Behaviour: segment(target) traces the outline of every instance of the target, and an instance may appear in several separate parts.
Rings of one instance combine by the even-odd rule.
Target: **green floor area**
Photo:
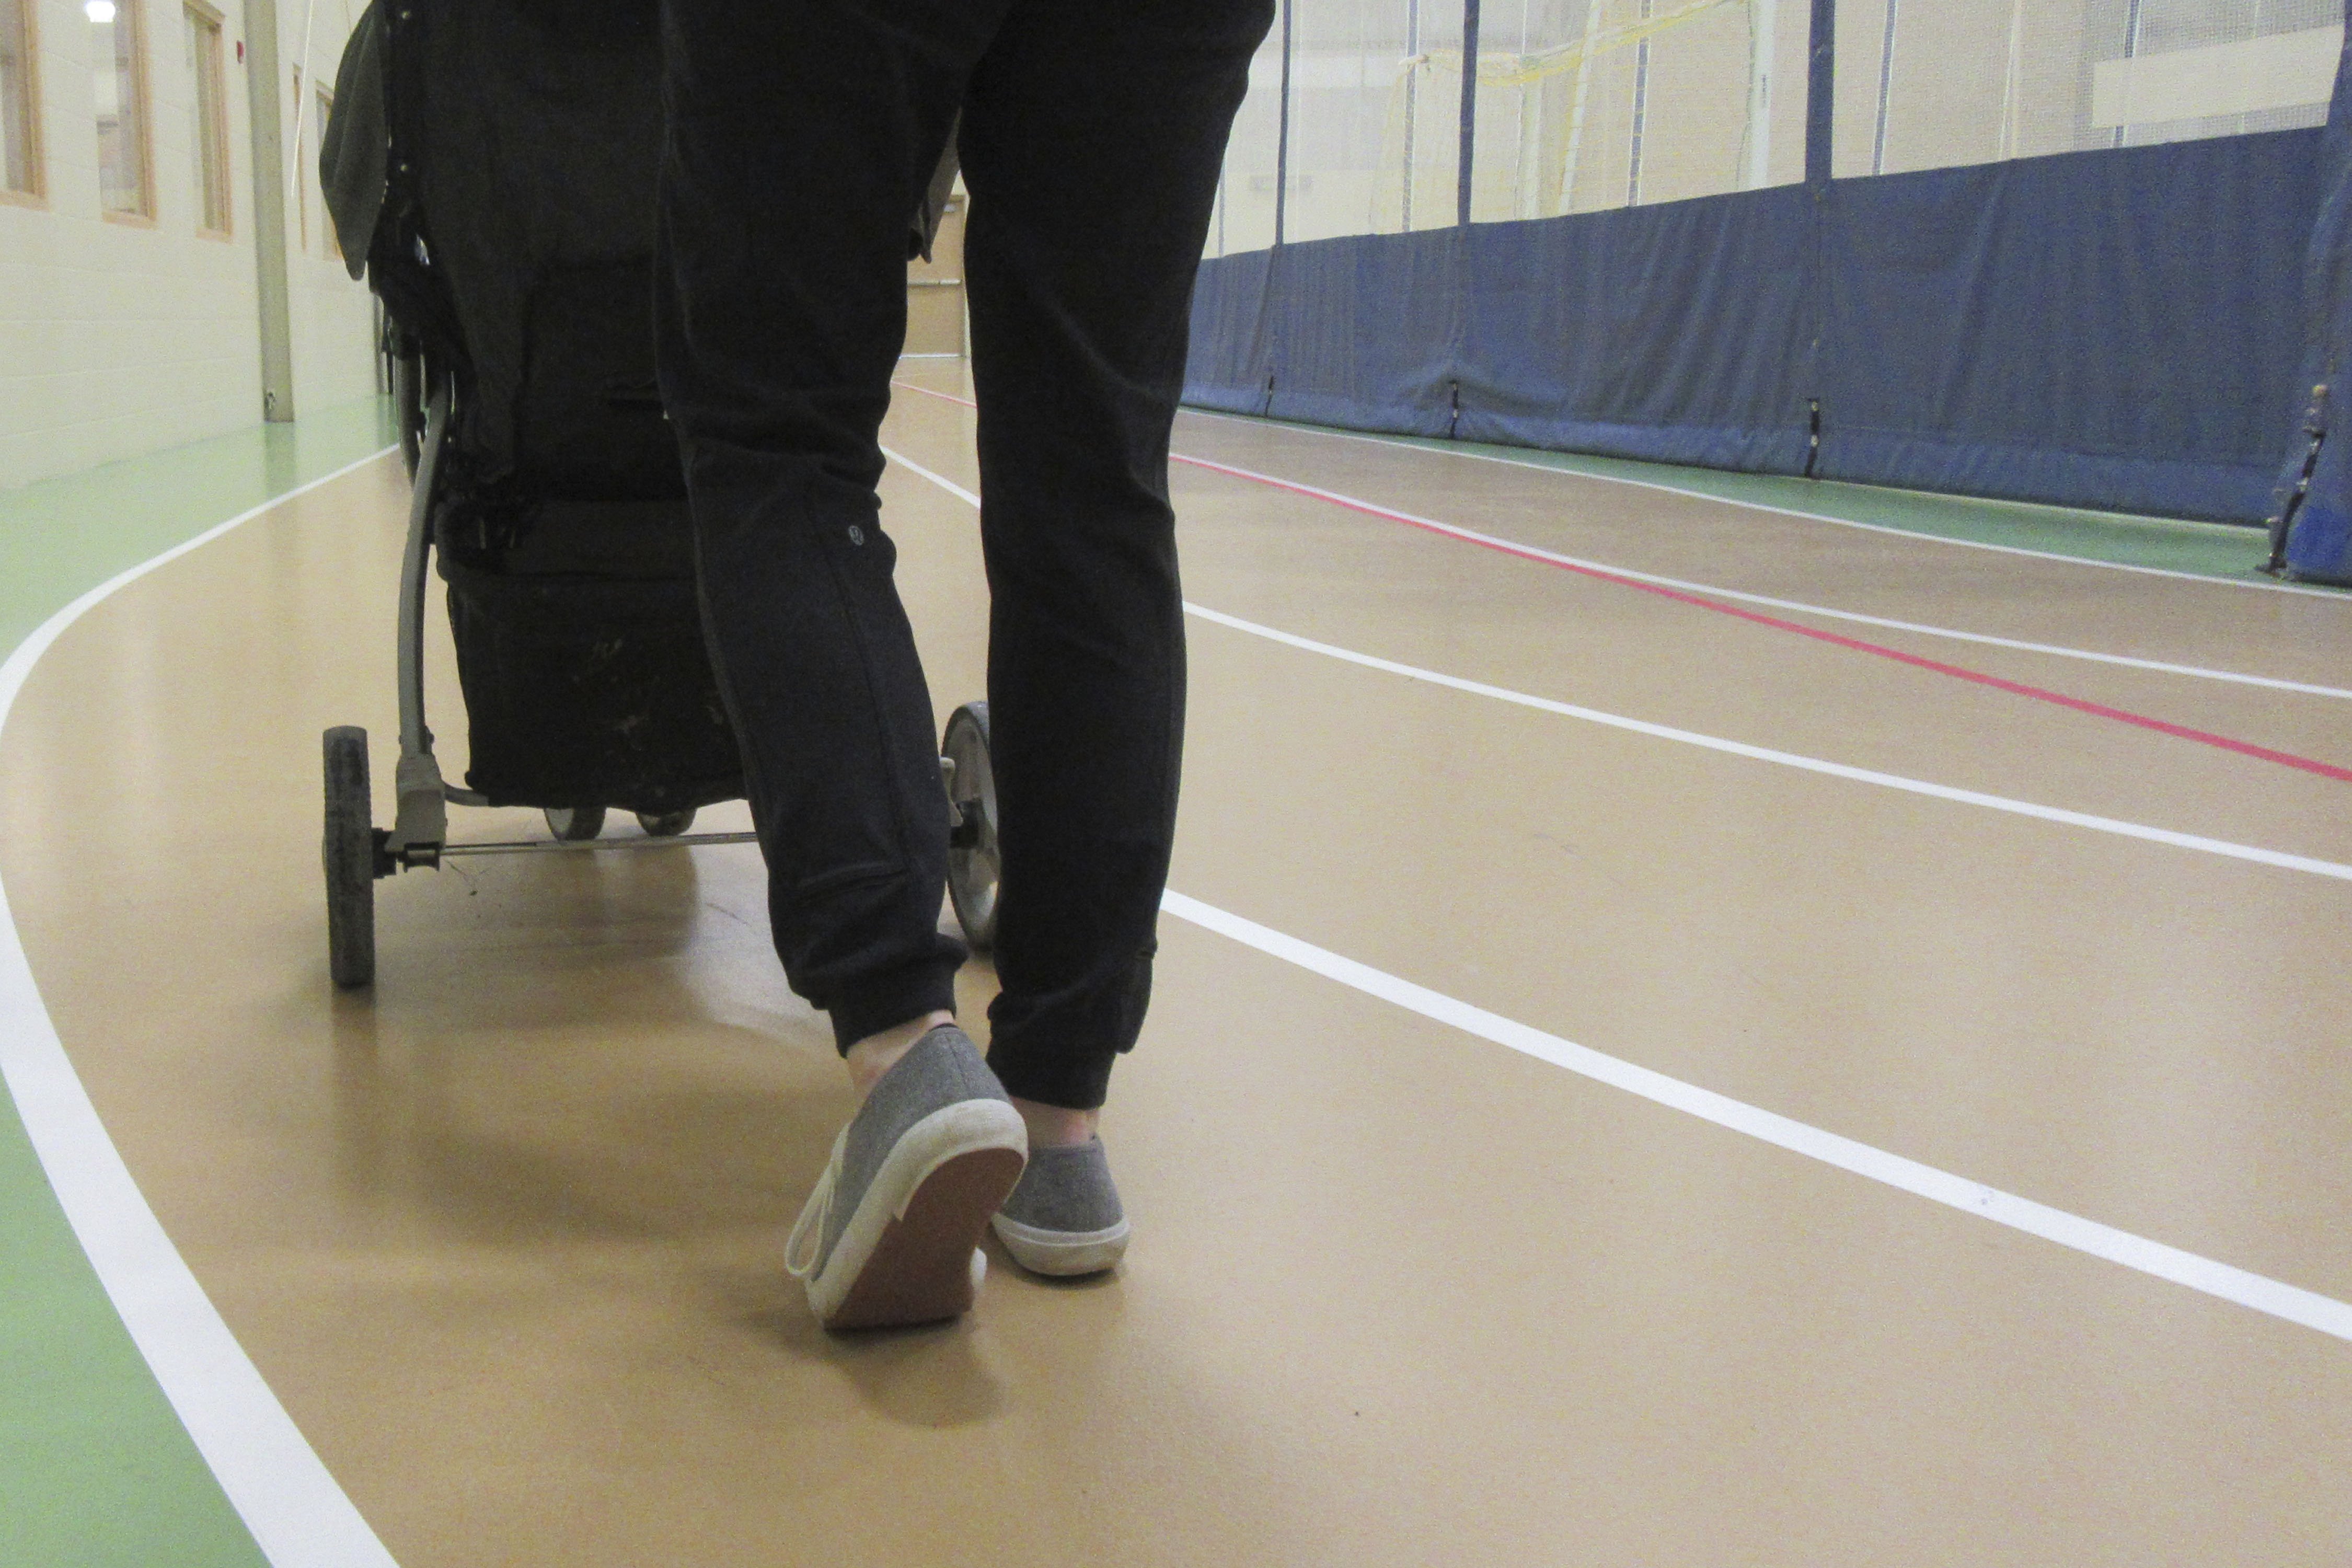
[[[0,658],[71,598],[197,533],[393,443],[398,436],[389,399],[370,398],[319,412],[292,424],[258,426],[184,447],[0,492]]]
[[[265,1561],[185,1433],[110,1304],[47,1182],[14,1103],[0,1094],[0,1560],[16,1568],[253,1568]],[[394,437],[388,400],[368,399],[280,426],[256,428],[0,494],[0,658],[79,595],[177,543],[391,444]]]
[[[2267,534],[2256,527],[2116,514],[2027,503],[1895,489],[1843,482],[1736,472],[1471,442],[1384,435],[1378,439],[1429,449],[1474,453],[1581,474],[1657,485],[1746,504],[1779,509],[1925,535],[2200,575],[2267,583],[2276,581],[2260,571],[2268,555]]]

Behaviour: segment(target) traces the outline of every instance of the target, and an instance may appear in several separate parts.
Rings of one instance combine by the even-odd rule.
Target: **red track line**
[[[1171,451],[1171,460],[1266,486],[1591,578],[2006,692],[2342,782],[2352,783],[2352,769],[2084,700],[1613,574],[1313,487]],[[977,407],[968,399],[898,381],[894,385],[969,407]]]

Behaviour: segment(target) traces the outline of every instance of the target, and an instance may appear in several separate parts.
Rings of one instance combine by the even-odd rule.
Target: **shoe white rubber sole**
[[[868,1185],[822,1269],[806,1280],[811,1308],[827,1330],[905,1326],[952,1319],[971,1309],[985,1270],[985,1257],[975,1249],[990,1220],[1020,1177],[1027,1150],[1026,1129],[1017,1110],[1000,1100],[971,1100],[949,1105],[917,1122],[900,1136]]]
[[[1011,1219],[999,1213],[989,1222],[1007,1251],[1022,1268],[1037,1274],[1054,1277],[1076,1277],[1106,1271],[1117,1266],[1125,1251],[1132,1226],[1124,1217],[1112,1227],[1092,1232],[1066,1232],[1035,1227]]]

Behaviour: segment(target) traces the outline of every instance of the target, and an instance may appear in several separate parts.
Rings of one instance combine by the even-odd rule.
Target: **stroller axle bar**
[[[478,843],[444,844],[439,850],[441,858],[506,853],[572,853],[637,850],[686,847],[746,844],[757,843],[757,835],[750,831],[572,841],[510,841]]]

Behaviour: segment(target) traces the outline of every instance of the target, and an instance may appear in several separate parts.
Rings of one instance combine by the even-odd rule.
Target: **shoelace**
[[[800,1215],[788,1238],[785,1259],[789,1277],[803,1279],[814,1272],[821,1259],[818,1252],[827,1226],[847,1132],[845,1126],[836,1140],[824,1170]]]

